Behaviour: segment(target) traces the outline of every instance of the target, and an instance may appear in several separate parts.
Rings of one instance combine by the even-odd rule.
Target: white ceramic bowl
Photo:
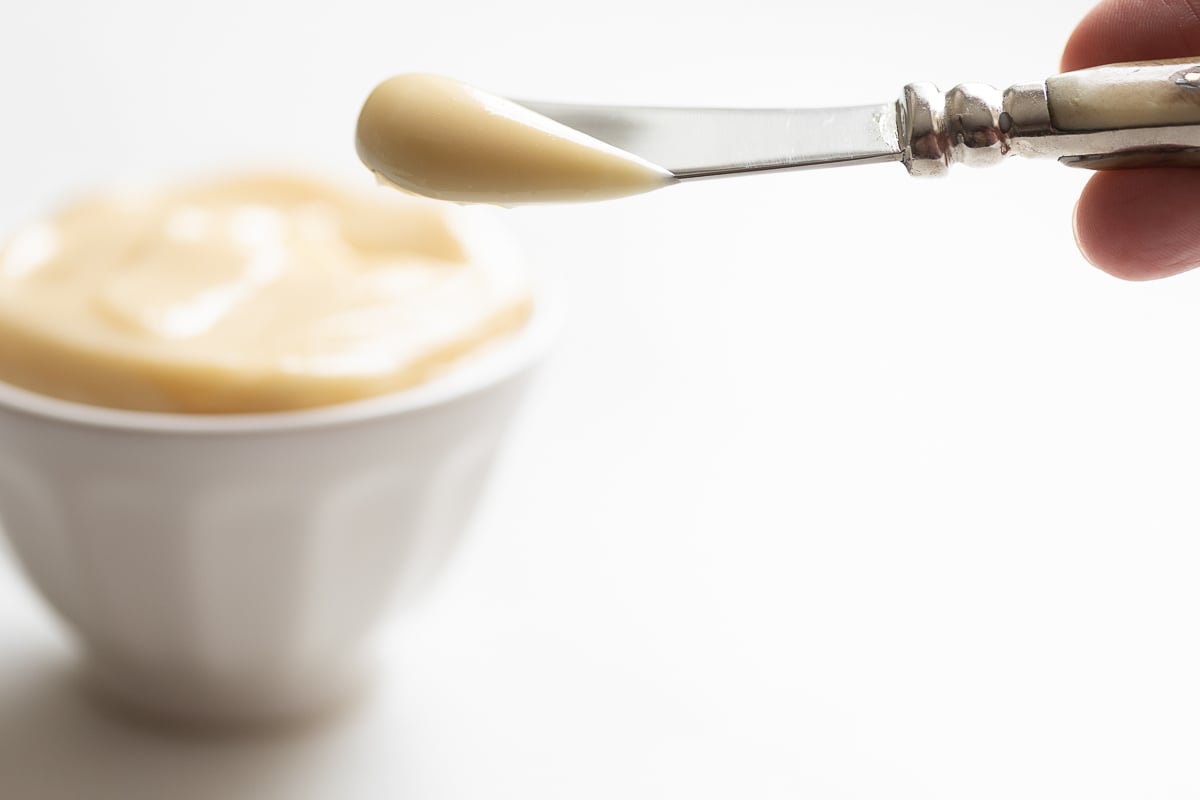
[[[491,461],[534,366],[547,350],[555,329],[554,310],[543,302],[525,330],[435,382],[401,393],[339,406],[295,412],[228,416],[175,415],[113,410],[65,402],[0,384],[0,520],[30,578],[81,638],[92,673],[106,690],[137,708],[176,719],[218,722],[262,721],[308,714],[327,706],[356,685],[365,633],[395,597],[411,598],[428,582],[459,539],[476,503]]]

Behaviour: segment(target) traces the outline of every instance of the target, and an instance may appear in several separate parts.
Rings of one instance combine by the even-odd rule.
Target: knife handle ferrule
[[[1007,153],[999,121],[1003,112],[1001,92],[986,84],[962,84],[945,93],[930,83],[914,83],[906,86],[897,108],[899,138],[903,151],[903,161],[911,174],[919,176],[934,176],[944,174],[954,162],[980,166],[998,163]]]
[[[997,163],[1009,155],[1057,159],[1064,164],[1095,169],[1109,169],[1167,165],[1200,166],[1200,58],[1111,65],[1054,76],[1041,83],[1015,85],[1002,92],[983,84],[963,84],[943,94],[933,84],[917,83],[906,86],[897,107],[898,133],[904,163],[912,175],[944,175],[955,162],[979,167]]]

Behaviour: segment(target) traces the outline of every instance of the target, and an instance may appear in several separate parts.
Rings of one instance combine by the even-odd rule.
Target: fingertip
[[[1072,231],[1077,248],[1080,253],[1087,262],[1095,267],[1100,267],[1090,255],[1085,242],[1081,235],[1080,228],[1080,202],[1082,201],[1077,200],[1073,207],[1071,219]]]
[[[1098,173],[1088,182],[1074,210],[1073,225],[1077,245],[1084,258],[1099,269],[1124,280],[1145,281],[1177,274],[1200,265],[1200,223],[1194,211],[1200,201],[1200,176],[1188,169],[1148,169]]]
[[[1112,14],[1110,2],[1101,2],[1085,15],[1072,32],[1067,41],[1060,62],[1060,71],[1067,72],[1098,65],[1116,60],[1107,58],[1105,54],[1111,50],[1109,43],[1110,33],[1115,27],[1110,19]]]
[[[1068,39],[1060,63],[1061,70],[1066,72],[1105,64],[1163,58],[1188,58],[1200,51],[1200,14],[1194,0],[1102,0],[1082,19]]]

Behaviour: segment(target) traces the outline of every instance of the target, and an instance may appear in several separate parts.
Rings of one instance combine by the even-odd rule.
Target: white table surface
[[[98,712],[73,686],[69,641],[0,553],[0,798],[134,799],[817,798],[1200,798],[1200,510],[1196,492],[1200,446],[1200,277],[1127,285],[1089,268],[1073,248],[1069,212],[1086,175],[1049,163],[1014,163],[924,183],[890,165],[703,183],[596,206],[521,209],[510,214],[535,256],[573,296],[569,328],[523,416],[468,545],[426,604],[384,626],[381,681],[362,704],[324,725],[280,737],[187,739],[152,733]],[[355,166],[351,134],[358,103],[379,78],[405,70],[444,72],[503,92],[533,97],[738,105],[859,103],[891,98],[906,81],[1015,83],[1048,75],[1085,1],[945,5],[792,1],[549,3],[215,0],[201,4],[43,0],[0,10],[0,223],[7,229],[74,192],[121,178],[169,177],[264,160],[370,179]]]

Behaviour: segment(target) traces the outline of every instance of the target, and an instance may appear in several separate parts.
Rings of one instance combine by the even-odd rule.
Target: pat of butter
[[[101,406],[168,412],[231,413],[298,409],[360,399],[413,386],[440,374],[457,360],[518,329],[528,317],[532,305],[528,273],[504,236],[474,211],[390,193],[353,194],[323,180],[261,174],[156,192],[104,195],[76,203],[50,219],[18,232],[0,251],[0,380],[48,395]]]
[[[675,179],[667,170],[500,97],[439,75],[407,74],[391,78],[378,86],[365,102],[357,124],[357,150],[362,161],[379,176],[403,190],[445,200],[508,205],[527,203],[610,199],[649,191],[669,184]]]

